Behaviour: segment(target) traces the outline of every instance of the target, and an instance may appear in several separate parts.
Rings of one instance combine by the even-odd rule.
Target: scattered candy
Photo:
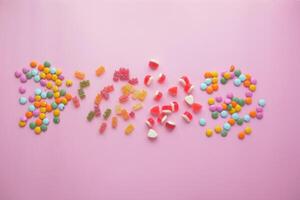
[[[115,116],[113,116],[112,119],[111,123],[112,121],[112,128],[117,128],[118,124],[118,118]]]
[[[155,120],[151,117],[146,120],[146,124],[149,128],[153,128],[154,124],[155,124]]]
[[[159,64],[156,60],[152,59],[149,61],[149,65],[148,63],[149,67],[153,70],[156,70],[159,66]]]
[[[82,80],[84,80],[85,76],[85,73],[80,71],[75,71],[74,75],[77,79]]]
[[[105,71],[106,71],[104,66],[99,66],[96,70],[96,76],[98,77],[105,73]]]
[[[177,96],[177,87],[175,86],[173,87],[172,87],[168,89],[168,93],[170,96],[175,97]]]
[[[126,135],[129,135],[134,131],[135,127],[131,124],[129,124],[125,129],[124,131]]]
[[[102,122],[99,129],[99,133],[102,134],[104,133],[107,127],[107,123],[106,122]]]
[[[158,101],[162,98],[163,94],[163,93],[157,90],[155,93],[154,98],[155,101]]]
[[[144,83],[146,86],[150,86],[152,82],[153,78],[151,75],[146,75],[144,78]]]
[[[158,76],[157,82],[161,84],[163,84],[165,82],[166,76],[166,75],[162,73],[161,72]]]
[[[155,130],[151,129],[149,129],[147,134],[148,138],[152,139],[156,139],[158,136],[157,132]]]
[[[106,120],[110,117],[112,110],[109,108],[108,108],[104,111],[103,118]]]
[[[167,121],[165,125],[167,129],[172,130],[173,130],[176,126],[175,122],[171,121]]]
[[[193,116],[190,112],[186,111],[182,114],[182,118],[187,122],[190,123],[192,121],[193,117]]]
[[[191,95],[189,95],[184,98],[184,99],[186,103],[190,106],[192,106],[194,102],[194,97]]]
[[[92,121],[95,115],[95,112],[94,111],[90,111],[87,116],[87,119],[89,122]]]

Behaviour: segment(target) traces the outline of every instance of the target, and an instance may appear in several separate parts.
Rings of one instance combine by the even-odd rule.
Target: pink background
[[[1,77],[0,158],[0,199],[9,200],[26,199],[30,200],[45,199],[67,200],[84,199],[165,199],[175,200],[198,199],[251,199],[293,200],[300,199],[300,149],[299,145],[300,133],[297,125],[299,90],[297,80],[299,76],[300,28],[300,1],[249,1],[225,3],[221,1],[207,2],[185,1],[185,3],[166,1],[162,2],[138,1],[82,1],[60,0],[28,1],[0,0],[0,57]],[[154,73],[165,72],[168,77],[167,84],[161,88],[164,92],[168,85],[176,84],[179,75],[188,74],[197,87],[195,94],[196,100],[205,103],[208,97],[205,93],[200,92],[198,87],[206,70],[225,70],[233,63],[244,71],[251,73],[258,79],[258,88],[254,99],[265,98],[267,102],[264,119],[252,122],[253,134],[241,142],[236,136],[240,128],[235,127],[225,139],[217,135],[207,139],[197,122],[200,117],[209,117],[207,106],[188,127],[177,114],[171,118],[177,122],[177,129],[171,133],[166,132],[164,128],[157,128],[159,139],[155,142],[151,142],[147,139],[144,121],[147,115],[147,108],[137,113],[136,130],[131,136],[125,136],[123,132],[124,123],[121,123],[117,131],[109,130],[102,137],[97,131],[101,120],[96,120],[89,124],[85,119],[87,112],[91,109],[94,96],[105,84],[111,83],[112,73],[116,67],[124,66],[130,68],[133,75],[141,77],[150,72],[146,65],[149,58],[157,58],[161,64],[160,70]],[[18,104],[19,95],[17,89],[21,84],[13,76],[14,71],[27,65],[33,59],[40,61],[49,60],[54,65],[62,68],[65,76],[71,77],[75,69],[84,70],[91,81],[91,87],[87,89],[87,97],[78,111],[69,105],[62,114],[61,124],[57,126],[51,124],[48,131],[40,136],[36,136],[29,128],[21,129],[17,126],[18,120],[27,108]],[[94,69],[101,64],[107,66],[107,72],[101,79],[94,77]],[[119,94],[118,89],[103,108],[114,105]],[[231,84],[225,87],[240,95],[246,90],[234,88]],[[31,81],[27,86],[27,94],[36,87]],[[160,86],[154,84],[149,90],[150,95]],[[149,97],[146,102],[146,108],[154,103]],[[208,121],[208,127],[212,127],[217,121]],[[77,81],[71,91],[76,91]],[[182,91],[179,100],[183,98]]]

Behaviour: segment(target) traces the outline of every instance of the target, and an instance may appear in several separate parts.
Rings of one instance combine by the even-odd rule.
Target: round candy
[[[215,103],[215,102],[214,98],[209,98],[208,100],[208,104],[211,105]]]
[[[50,69],[50,73],[53,74],[57,73],[56,72],[56,68],[52,67]]]
[[[226,122],[226,123],[223,124],[223,128],[228,131],[230,130],[231,126],[230,124]]]
[[[64,111],[65,105],[62,103],[61,103],[58,105],[58,109],[62,111],[63,109]]]
[[[234,73],[235,76],[238,77],[241,75],[241,71],[239,70],[235,70]]]
[[[214,112],[213,111],[211,115],[213,119],[217,119],[219,115],[219,113],[215,111]]]
[[[256,114],[256,118],[260,120],[261,119],[263,118],[263,114],[264,113],[260,112]]]
[[[225,96],[229,99],[233,99],[234,97],[233,93],[229,92],[231,93],[229,93]]]
[[[246,76],[243,74],[242,73],[239,77],[239,79],[243,82],[246,80]]]
[[[41,127],[37,126],[34,128],[34,130],[36,134],[40,134],[41,132]]]
[[[235,87],[236,86],[240,86],[242,82],[241,81],[240,79],[235,79],[234,82]]]
[[[232,117],[234,120],[238,120],[239,118],[239,117],[238,113],[234,113],[233,112]]]
[[[73,84],[72,80],[66,80],[66,83],[65,83],[67,87],[73,86],[71,85]]]
[[[200,126],[205,126],[206,124],[206,120],[204,118],[200,118],[199,121]]]
[[[20,79],[21,83],[26,83],[27,81],[27,77],[23,75],[21,75]]]
[[[39,88],[36,88],[35,91],[35,95],[40,95],[42,92],[43,91]]]
[[[40,97],[44,99],[47,98],[47,93],[43,91],[40,96],[42,96]]]
[[[47,132],[47,126],[44,124],[42,124],[41,127],[41,131],[45,132],[46,130]]]
[[[25,97],[21,97],[19,98],[19,102],[21,105],[25,105],[27,102],[27,98]]]
[[[29,79],[31,79],[33,77],[31,73],[32,72],[27,72],[26,74],[26,78]]]
[[[36,126],[35,122],[31,122],[29,125],[30,129],[33,129],[31,130],[35,129]]]
[[[20,71],[16,71],[15,73],[15,77],[18,78],[20,78],[22,74]]]
[[[241,126],[243,124],[244,120],[241,118],[239,118],[236,120],[237,124]]]
[[[212,130],[208,128],[207,128],[205,132],[207,137],[211,137],[213,134],[213,130]]]
[[[244,132],[240,132],[238,135],[238,137],[241,141],[242,140],[245,138],[245,133]]]
[[[251,127],[247,126],[246,128],[245,126],[244,132],[248,135],[249,135],[253,132],[252,131]]]
[[[57,116],[56,115],[53,119],[53,122],[56,124],[58,124],[60,121],[59,117]]]
[[[200,85],[200,89],[203,91],[205,91],[207,87],[207,84],[205,83],[201,83]]]
[[[243,120],[244,118],[244,122],[249,122],[251,118],[247,113],[245,116],[244,114]]]
[[[32,76],[34,76],[38,75],[38,71],[36,69],[32,69],[31,72]]]
[[[29,72],[29,69],[25,67],[22,69],[23,74],[24,73],[25,74]]]
[[[222,131],[222,127],[220,125],[216,125],[215,127],[215,131],[216,133],[220,133]]]
[[[259,99],[258,104],[260,107],[265,107],[266,103],[267,102],[263,99]]]
[[[27,91],[26,90],[24,87],[20,86],[19,89],[19,93],[21,94],[23,94]]]
[[[221,131],[221,136],[224,137],[226,137],[228,135],[228,131],[224,129]]]
[[[39,75],[36,75],[34,76],[34,80],[37,84],[40,80],[40,76]]]
[[[51,66],[50,62],[49,61],[45,61],[44,63],[44,67],[48,67],[47,68]]]
[[[223,99],[221,96],[219,96],[215,98],[216,102],[221,103]]]
[[[207,79],[206,78],[204,82],[206,85],[210,85],[212,83],[212,79],[208,78]]]
[[[227,118],[228,114],[228,112],[224,110],[224,111],[221,112],[221,117],[223,118]]]
[[[29,104],[28,110],[32,112],[35,110],[35,106],[31,104],[30,106]]]

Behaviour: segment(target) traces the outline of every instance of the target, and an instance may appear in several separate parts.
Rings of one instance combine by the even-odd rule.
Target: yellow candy
[[[133,85],[129,84],[125,84],[121,89],[123,95],[128,95],[132,94],[135,90]]]
[[[41,107],[46,107],[47,103],[46,101],[41,101]]]
[[[46,87],[49,89],[53,88],[52,87],[52,83],[51,82],[47,82]]]
[[[102,75],[105,71],[105,67],[103,66],[101,66],[97,68],[96,71],[96,76],[98,76],[98,77]]]
[[[208,104],[211,105],[213,105],[215,102],[214,98],[209,98],[208,100]]]
[[[62,81],[59,79],[58,78],[55,82],[55,83],[58,87],[62,85]]]
[[[228,112],[231,114],[235,113],[237,111],[233,108]]]
[[[215,127],[215,131],[216,133],[220,133],[222,131],[222,127],[220,125],[216,125]]]
[[[40,119],[42,120],[46,118],[46,115],[44,113],[40,113],[39,116]]]
[[[240,105],[236,105],[236,107],[234,108],[236,112],[240,112],[242,108]]]
[[[118,103],[115,107],[115,111],[117,115],[121,115],[122,111],[122,106],[119,104]]]
[[[143,104],[141,103],[136,103],[138,104],[134,104],[132,107],[132,110],[135,111],[139,110],[143,108]]]
[[[57,86],[53,86],[52,89],[53,92],[58,92],[59,88]]]
[[[59,109],[55,109],[53,112],[54,117],[55,116],[59,116],[60,114],[60,110]]]
[[[145,90],[137,90],[133,93],[132,97],[133,99],[137,99],[141,101],[144,101],[147,95],[147,91]]]
[[[215,71],[211,72],[211,73],[214,78],[218,77],[218,72],[216,71]]]
[[[231,78],[231,74],[229,72],[225,72],[227,73],[224,73],[224,78],[226,79],[230,79]]]
[[[62,74],[62,70],[60,69],[56,69],[56,75],[58,76]]]
[[[39,75],[41,79],[45,79],[46,75],[44,72],[41,72]]]
[[[60,97],[60,93],[57,91],[58,92],[54,92],[53,95],[55,98],[56,98]]]
[[[207,138],[208,137],[210,137],[214,134],[213,133],[212,129],[207,128],[205,133],[206,133]]]
[[[68,87],[72,86],[73,83],[72,80],[68,80],[70,79],[66,80],[66,86]]]
[[[218,78],[214,78],[216,77],[212,78],[212,83],[214,84],[218,83]]]
[[[52,76],[52,80],[55,81],[56,81],[58,77],[56,76],[58,75],[53,74]]]
[[[41,113],[46,113],[47,109],[45,107],[41,107],[40,110]]]
[[[249,135],[253,132],[252,131],[251,127],[247,126],[246,128],[245,126],[244,132],[248,135]]]
[[[62,102],[65,106],[68,102],[67,99],[63,97],[62,99],[61,97],[61,104]]]
[[[19,121],[19,126],[21,127],[25,127],[26,126],[26,122],[22,121]]]
[[[41,129],[38,125],[37,127],[35,127],[34,131],[36,134],[40,134],[41,133]]]
[[[134,131],[135,127],[131,124],[129,124],[125,129],[125,134],[128,135],[132,133]]]
[[[45,67],[43,71],[45,74],[48,74],[50,71],[51,70],[47,67]]]
[[[253,92],[257,91],[256,90],[256,85],[251,84],[249,87],[249,90]]]
[[[37,95],[36,97],[35,95],[35,101],[40,101],[41,100],[41,96]]]

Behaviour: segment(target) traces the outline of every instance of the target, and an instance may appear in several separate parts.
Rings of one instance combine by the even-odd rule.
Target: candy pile
[[[22,72],[18,71],[15,72],[15,77],[19,79],[21,83],[25,83],[31,79],[40,86],[34,90],[34,93],[28,97],[24,96],[26,92],[25,87],[21,86],[19,88],[19,93],[24,95],[19,98],[19,103],[22,105],[26,105],[29,101],[28,109],[24,116],[20,118],[19,125],[21,127],[25,127],[30,120],[29,127],[37,134],[47,131],[49,125],[51,120],[50,116],[47,114],[53,113],[53,119],[54,124],[58,124],[60,121],[60,114],[65,108],[68,103],[72,98],[71,94],[67,92],[65,88],[61,88],[64,80],[64,77],[61,70],[51,66],[51,65],[47,60],[43,64],[39,64],[35,61],[30,62],[30,67],[23,67]],[[67,79],[65,83],[68,88],[72,85],[72,81]]]
[[[240,98],[232,94],[234,93],[228,93],[224,99],[221,95],[214,98],[208,98],[209,111],[211,112],[211,119],[217,119],[220,117],[224,119],[227,119],[222,126],[216,125],[214,129],[215,133],[220,133],[222,137],[226,137],[232,126],[236,125],[241,126],[245,123],[249,123],[251,119],[257,119],[259,120],[263,118],[263,108],[265,105],[265,99],[260,99],[258,103],[258,107],[256,109],[252,109],[249,113],[240,116],[239,112],[240,113],[245,105],[251,105],[253,100],[252,99],[253,94],[256,90],[256,86],[257,82],[250,74],[243,74],[240,70],[236,70],[234,66],[231,66],[229,71],[224,72],[220,75],[222,76],[220,80],[221,84],[226,84],[229,80],[233,80],[233,84],[237,87],[242,85],[249,90],[245,92],[245,97]],[[209,95],[213,93],[206,89],[213,84],[218,84],[212,80],[217,80],[218,76],[217,72],[208,72],[204,74],[205,79],[206,78],[204,83],[201,83],[200,88],[202,91],[206,91]],[[247,127],[237,135],[239,139],[243,139],[252,132],[251,127],[247,126]],[[213,129],[207,128],[205,132],[208,137],[213,136]],[[199,121],[200,126],[206,126],[206,120],[202,117]]]

